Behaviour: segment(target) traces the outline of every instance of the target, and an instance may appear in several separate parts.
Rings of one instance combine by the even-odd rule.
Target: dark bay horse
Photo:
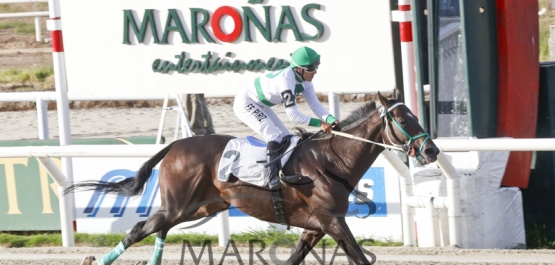
[[[78,183],[67,190],[84,189],[99,189],[107,192],[131,196],[140,194],[154,167],[161,161],[159,176],[161,207],[145,221],[138,222],[115,249],[100,260],[100,264],[110,264],[128,247],[153,233],[157,233],[157,241],[152,263],[157,265],[161,260],[163,243],[169,230],[176,225],[186,221],[193,221],[227,209],[232,204],[248,215],[269,222],[277,222],[273,209],[269,189],[245,183],[232,176],[228,183],[217,180],[218,163],[227,142],[234,137],[222,135],[207,135],[178,140],[170,144],[143,164],[136,176],[115,183],[97,182]],[[283,168],[285,174],[301,174],[310,181],[305,185],[288,185],[283,187],[282,196],[286,220],[291,226],[304,228],[299,241],[287,264],[299,264],[323,236],[328,234],[336,241],[355,264],[370,264],[355,240],[345,220],[349,202],[348,197],[364,174],[384,149],[382,146],[329,134],[322,134],[303,143],[294,150],[289,161]],[[416,118],[405,105],[394,100],[389,100],[377,93],[383,107],[377,108],[375,102],[368,103],[357,110],[339,124],[343,132],[372,141],[392,145],[405,145],[407,152],[418,159],[421,164],[428,164],[435,161],[439,150],[420,126]]]

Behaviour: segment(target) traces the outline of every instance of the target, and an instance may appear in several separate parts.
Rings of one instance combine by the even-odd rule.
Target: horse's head
[[[403,103],[395,101],[389,101],[378,92],[378,96],[382,106],[379,110],[381,119],[383,119],[382,132],[385,143],[397,146],[401,146],[406,154],[416,158],[416,162],[421,165],[429,164],[436,161],[439,150],[433,142],[428,134],[420,125],[416,117]]]

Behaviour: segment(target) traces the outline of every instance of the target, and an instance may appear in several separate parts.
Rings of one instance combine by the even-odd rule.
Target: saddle
[[[266,142],[251,136],[244,138],[236,138],[229,141],[226,146],[223,152],[217,169],[218,175],[218,179],[225,182],[229,181],[229,177],[232,175],[244,182],[263,187],[268,185],[269,179],[269,173],[266,167]],[[298,136],[293,136],[284,141],[280,149],[283,156],[276,162],[285,165],[292,153],[292,149],[296,146],[299,140]],[[283,181],[287,183],[293,183],[300,179],[299,175],[285,176],[281,170],[280,173]]]
[[[236,138],[229,141],[224,150],[217,169],[218,175],[218,179],[222,181],[229,181],[229,178],[232,174],[242,181],[259,186],[267,186],[269,181],[269,171],[266,164],[266,153],[267,143],[257,138],[248,135],[246,138]],[[283,139],[280,148],[280,160],[274,163],[280,163],[280,167],[286,164],[292,153],[293,148],[297,145],[300,137],[296,136],[288,136]],[[270,190],[272,203],[277,221],[281,224],[289,226],[286,221],[283,206],[283,200],[281,194],[281,190]],[[279,178],[286,183],[295,183],[303,176],[299,175],[285,175],[281,169]]]

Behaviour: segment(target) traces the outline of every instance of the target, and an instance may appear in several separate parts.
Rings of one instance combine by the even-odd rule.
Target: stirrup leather
[[[271,193],[272,204],[274,211],[276,219],[280,224],[289,226],[286,220],[285,215],[281,193],[279,190],[272,190]]]

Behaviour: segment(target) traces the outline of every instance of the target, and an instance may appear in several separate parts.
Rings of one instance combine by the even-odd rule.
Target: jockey
[[[320,103],[315,92],[312,82],[320,63],[320,55],[310,48],[302,47],[293,52],[289,68],[276,71],[256,78],[242,91],[235,96],[233,109],[237,117],[252,129],[262,136],[267,143],[267,159],[268,163],[277,159],[280,154],[279,150],[282,139],[290,133],[276,114],[272,111],[271,107],[277,104],[283,103],[287,115],[290,120],[297,124],[319,127],[323,132],[330,132],[333,124],[339,123]],[[269,188],[273,190],[279,189],[281,185],[279,176],[280,162],[269,164],[270,174]],[[317,118],[310,117],[298,111],[296,103],[296,96],[303,92],[304,97]]]

